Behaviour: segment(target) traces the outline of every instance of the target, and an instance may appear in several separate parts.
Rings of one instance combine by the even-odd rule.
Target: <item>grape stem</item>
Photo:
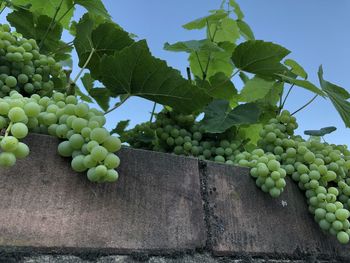
[[[59,5],[57,6],[53,17],[44,35],[39,44],[39,49],[41,49],[48,35],[51,30],[56,24],[55,25],[55,20],[63,3],[63,0],[61,0]]]
[[[124,98],[112,108],[108,110],[104,113],[104,115],[108,114],[118,108],[125,102],[127,101],[127,99],[131,96],[127,96]]]
[[[314,97],[303,106],[297,110],[292,113],[291,116],[295,115],[295,114],[303,109],[313,102],[318,96],[317,93]]]
[[[190,67],[188,67],[186,68],[187,76],[189,83],[192,83],[191,74]]]
[[[81,69],[80,70],[78,74],[73,81],[74,84],[76,84],[76,83],[79,79],[83,72],[87,66],[91,59],[93,54],[94,54],[95,50],[93,47],[85,63]]]
[[[283,109],[284,106],[288,97],[291,92],[291,91],[295,84],[292,84],[289,89],[281,105],[280,109]]]
[[[7,137],[9,134],[13,124],[14,123],[10,122],[8,127],[5,132],[5,136],[3,137]]]
[[[155,101],[153,107],[150,118],[150,121],[148,122],[152,123],[153,118],[157,103]]]

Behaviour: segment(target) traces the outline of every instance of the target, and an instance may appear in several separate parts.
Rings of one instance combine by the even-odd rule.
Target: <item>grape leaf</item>
[[[246,102],[252,102],[263,98],[267,95],[274,85],[276,81],[268,80],[264,79],[258,76],[255,76],[255,77],[249,80],[245,83],[245,85],[238,96],[239,101]]]
[[[256,104],[252,103],[243,104],[239,105],[233,109],[229,106],[229,102],[225,100],[215,100],[206,107],[204,111],[205,115],[201,123],[206,132],[211,133],[222,133],[233,126],[236,125],[252,124],[257,122],[259,118],[260,114],[260,110]]]
[[[233,64],[230,58],[235,47],[235,45],[231,43],[227,42],[223,42],[218,45],[225,51],[215,52],[203,51],[195,52],[191,53],[189,59],[191,70],[194,75],[198,77],[203,79],[203,74],[202,69],[205,70],[207,66],[207,72],[205,78],[209,78],[219,72],[224,73],[227,77],[231,76],[233,69]]]
[[[209,24],[212,23],[217,22],[224,18],[228,16],[228,13],[223,10],[215,10],[215,12],[214,13],[204,17],[199,18],[184,25],[183,24],[183,28],[188,29],[186,30],[200,29],[204,28],[207,24],[208,22]]]
[[[262,130],[263,126],[262,124],[252,124],[246,127],[240,127],[240,131],[241,129],[244,133],[246,138],[250,140],[250,142],[256,145],[258,140],[261,138],[260,135],[260,131]]]
[[[76,26],[76,35],[74,42],[79,59],[79,66],[83,67],[91,52],[94,52],[89,62],[86,67],[90,70],[91,74],[94,79],[99,79],[101,72],[99,72],[100,68],[100,59],[105,55],[112,55],[116,51],[121,50],[135,42],[129,37],[127,32],[123,31],[118,25],[112,22],[106,22],[98,25],[92,16],[86,13]]]
[[[250,27],[247,23],[242,20],[238,20],[236,21],[240,31],[240,34],[247,40],[254,40],[255,38],[254,34]]]
[[[217,43],[226,41],[228,42],[235,43],[238,38],[240,37],[239,28],[235,20],[234,20],[227,17],[221,20],[214,23],[210,23],[209,25],[210,25],[208,29],[208,39],[213,38],[213,41]]]
[[[114,55],[104,56],[101,61],[100,70],[102,74],[101,82],[110,90],[112,96],[117,96],[122,94],[126,94],[130,96],[139,96],[156,102],[161,104],[170,106],[182,112],[190,113],[200,109],[210,102],[210,97],[206,94],[204,90],[193,85],[187,80],[182,77],[179,71],[167,66],[166,62],[152,56],[147,46],[146,41],[142,40],[131,45],[120,51],[116,51]]]
[[[288,70],[285,66],[280,63],[281,60],[291,52],[283,47],[279,45],[275,44],[271,42],[267,42],[260,40],[249,40],[242,43],[236,47],[232,56],[232,59],[236,67],[244,71],[257,74],[270,76],[277,73],[282,73]]]
[[[122,120],[124,121],[119,121],[115,128],[111,131],[111,134],[117,134],[121,136],[125,133],[126,128],[129,126],[130,120]]]
[[[74,5],[72,0],[45,0],[47,1],[39,0],[12,0],[11,2],[16,5],[26,5],[30,4],[30,8],[29,11],[34,13],[37,16],[44,15],[50,17],[49,23],[54,18],[56,11],[56,9],[60,6],[58,13],[57,13],[55,21],[59,20],[59,24],[66,29],[70,28],[69,27],[70,21],[73,16],[74,10]],[[49,24],[46,25],[47,28]]]
[[[235,94],[236,96],[237,92],[237,91],[232,81],[221,72],[219,72],[215,74],[216,75],[210,77],[209,81],[205,80],[197,79],[197,82],[201,88],[205,89],[208,94],[215,99],[221,99],[232,100]]]
[[[11,25],[11,26],[15,27],[17,32],[21,33],[24,37],[28,39],[32,38],[36,40],[38,44],[43,40],[44,35],[46,35],[46,32],[51,21],[51,18],[45,15],[38,16],[31,12],[23,9],[11,12],[7,16],[7,20]],[[62,55],[67,53],[71,51],[71,47],[67,46],[65,43],[60,40],[62,34],[63,28],[57,23],[50,31],[42,45],[41,52],[47,54],[51,52]]]
[[[323,79],[323,69],[321,65],[319,68],[318,74],[321,87],[323,90],[328,96],[334,106],[340,115],[346,127],[350,127],[350,102],[346,100],[350,98],[350,94],[343,88],[327,81]]]
[[[310,82],[306,80],[295,79],[285,75],[281,74],[276,74],[276,76],[280,77],[284,82],[296,85],[297,86],[304,88],[312,92],[321,96],[321,97],[325,97],[325,93],[320,89]]]
[[[165,43],[164,45],[164,49],[169,51],[180,52],[185,52],[189,53],[193,52],[206,51],[213,52],[220,51],[224,51],[224,50],[209,40],[208,39],[204,39],[202,40],[195,40],[178,42],[173,44]]]
[[[337,128],[333,126],[328,126],[330,127],[325,127],[318,130],[305,130],[304,133],[305,135],[316,136],[321,136],[321,137],[327,134],[329,134],[335,131]]]
[[[88,93],[97,103],[104,111],[107,111],[109,107],[110,94],[108,89],[104,88],[95,88],[94,85],[95,80],[92,78],[90,74],[86,73],[85,73],[81,80],[85,88]]]
[[[90,14],[91,12],[94,16],[95,15],[101,16],[107,19],[109,19],[111,18],[109,14],[102,1],[100,0],[74,0],[74,3],[83,6]]]
[[[240,7],[236,2],[235,0],[229,0],[229,2],[230,6],[234,8],[234,11],[237,16],[238,19],[243,19],[244,17],[244,15],[240,8]]]
[[[305,79],[307,79],[308,75],[302,66],[299,64],[294,60],[290,59],[286,59],[283,63],[291,68],[291,72]]]

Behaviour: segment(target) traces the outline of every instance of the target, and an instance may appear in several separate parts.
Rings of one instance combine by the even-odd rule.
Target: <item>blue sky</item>
[[[298,61],[306,70],[309,74],[309,80],[318,85],[317,72],[319,65],[323,65],[326,79],[343,87],[350,91],[350,68],[348,63],[350,59],[350,1],[346,0],[333,1],[329,0],[268,0],[264,1],[252,0],[237,0],[244,12],[246,21],[254,31],[256,38],[274,42],[282,45],[292,51],[289,57]],[[121,25],[124,29],[137,35],[141,39],[147,39],[152,54],[167,61],[169,65],[184,72],[188,64],[186,54],[163,51],[163,45],[166,41],[171,43],[182,40],[200,39],[204,37],[204,31],[187,31],[180,26],[185,23],[207,14],[208,10],[218,8],[222,0],[183,0],[171,1],[151,0],[147,1],[141,0],[103,0],[114,21]],[[333,143],[350,145],[349,141],[350,133],[329,101],[317,98],[313,104],[296,115],[299,125],[298,133],[302,134],[305,129],[316,129],[327,126],[335,126],[339,129],[331,135],[326,136],[326,140]],[[108,128],[112,128],[119,120],[131,119],[131,125],[148,120],[153,103],[139,98],[133,98],[118,109],[108,115]],[[294,111],[304,104],[314,95],[300,88],[295,88],[286,104],[287,110]],[[78,9],[76,15],[77,19],[83,10]],[[0,20],[4,22],[4,14]],[[78,71],[76,66],[73,73]]]

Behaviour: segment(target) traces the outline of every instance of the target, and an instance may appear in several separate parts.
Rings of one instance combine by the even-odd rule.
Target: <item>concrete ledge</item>
[[[108,254],[119,255],[167,255],[181,257],[176,259],[156,257],[144,262],[295,262],[310,262],[309,258],[325,260],[329,262],[350,262],[350,246],[340,246],[333,237],[323,234],[307,211],[307,206],[303,195],[293,182],[289,182],[285,192],[279,199],[273,199],[259,190],[249,176],[247,169],[208,162],[200,162],[196,159],[160,153],[125,148],[118,154],[121,158],[120,179],[116,184],[106,184],[98,185],[87,182],[86,175],[72,172],[68,160],[60,157],[56,152],[59,141],[52,137],[41,135],[30,135],[26,140],[31,149],[31,155],[26,159],[18,162],[14,168],[0,171],[0,262],[91,262],[76,260],[73,256],[71,261],[39,261],[51,256],[40,256],[40,254],[55,254],[54,258],[64,254],[69,254],[81,256],[92,255],[96,259]],[[114,260],[101,262],[133,262],[130,257],[116,256]],[[196,251],[205,254],[185,255]],[[230,261],[243,259],[249,257],[248,261]],[[266,258],[276,261],[267,261]]]
[[[58,140],[49,136],[32,135],[26,140],[31,150],[30,157],[20,161],[10,170],[1,170],[0,183],[0,247],[35,248],[39,251],[69,251],[82,249],[110,253],[133,253],[138,252],[167,253],[175,251],[191,250],[204,246],[206,238],[203,216],[198,167],[197,161],[193,159],[160,154],[155,152],[146,152],[139,150],[123,149],[119,154],[122,163],[119,168],[120,180],[115,184],[105,184],[99,185],[87,182],[86,175],[72,172],[68,159],[58,156],[57,151]]]
[[[249,174],[249,169],[224,165],[208,162],[206,170],[207,178],[211,244],[214,254],[222,256],[235,255],[242,253],[252,255],[282,255],[292,258],[298,258],[308,255],[316,255],[320,258],[334,258],[341,257],[350,258],[350,246],[341,246],[334,237],[324,234],[314,221],[307,208],[306,199],[292,180],[287,180],[287,186],[280,198],[274,199],[257,188],[254,181]]]

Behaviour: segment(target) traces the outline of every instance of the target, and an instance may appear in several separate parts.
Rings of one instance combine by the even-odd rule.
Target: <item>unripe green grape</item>
[[[28,132],[28,129],[26,125],[22,123],[16,123],[12,125],[11,130],[11,134],[18,139],[21,139],[27,136]]]
[[[114,169],[109,169],[107,172],[105,178],[104,176],[104,181],[109,182],[113,182],[117,181],[119,176],[117,171],[113,170]]]
[[[10,152],[15,151],[18,145],[18,139],[12,136],[7,136],[3,138],[0,143],[1,148],[3,151]]]
[[[10,152],[1,152],[0,155],[0,167],[10,167],[14,166],[16,162],[16,158],[14,154]]]
[[[10,109],[8,113],[8,116],[11,121],[15,123],[18,122],[20,122],[26,119],[26,115],[23,109],[19,107],[15,107],[11,109]]]
[[[348,210],[344,209],[337,209],[335,213],[337,219],[341,221],[342,221],[346,220],[349,216],[350,214]]]
[[[108,151],[102,146],[97,146],[93,148],[91,152],[91,156],[94,160],[98,162],[103,161],[106,157],[108,153]]]
[[[120,160],[118,156],[112,153],[108,153],[104,161],[104,165],[109,169],[114,169],[118,167],[120,163]]]
[[[58,146],[58,152],[61,156],[65,157],[69,157],[73,155],[72,154],[74,150],[71,146],[71,145],[69,141],[63,141],[65,142],[61,142]]]
[[[274,187],[270,189],[269,192],[271,196],[271,197],[276,198],[280,196],[281,192],[281,190],[277,188]]]
[[[224,157],[220,155],[216,155],[218,156],[215,156],[214,161],[217,162],[224,163],[226,161]]]
[[[72,122],[72,128],[75,132],[80,133],[83,128],[87,126],[88,122],[88,121],[82,118],[75,118]],[[93,138],[92,140],[94,140]]]
[[[84,162],[84,157],[83,155],[79,155],[77,156],[72,159],[71,166],[74,171],[78,172],[82,172],[87,170],[87,167],[85,167]]]
[[[94,160],[91,156],[92,155],[86,155],[84,158],[83,163],[84,161],[84,166],[88,168],[91,168],[96,167],[97,163],[98,162]]]
[[[29,154],[30,151],[28,146],[25,144],[21,142],[19,142],[17,147],[15,151],[12,153],[17,157],[15,158],[21,159],[26,158]]]
[[[337,234],[337,237],[338,241],[342,244],[347,244],[349,241],[349,234],[347,232],[341,231]]]
[[[102,143],[104,143],[110,136],[109,132],[104,128],[96,128],[92,130],[90,134],[90,139],[96,141],[101,144]],[[73,124],[74,126],[74,121]],[[73,128],[74,130],[74,127]]]
[[[98,165],[95,170],[95,172],[99,178],[99,180],[106,176],[108,169],[107,170],[106,166],[102,165]]]
[[[82,135],[78,134],[72,134],[74,135],[70,136],[69,141],[70,143],[72,148],[76,150],[82,149],[81,148],[85,142],[85,141]]]

